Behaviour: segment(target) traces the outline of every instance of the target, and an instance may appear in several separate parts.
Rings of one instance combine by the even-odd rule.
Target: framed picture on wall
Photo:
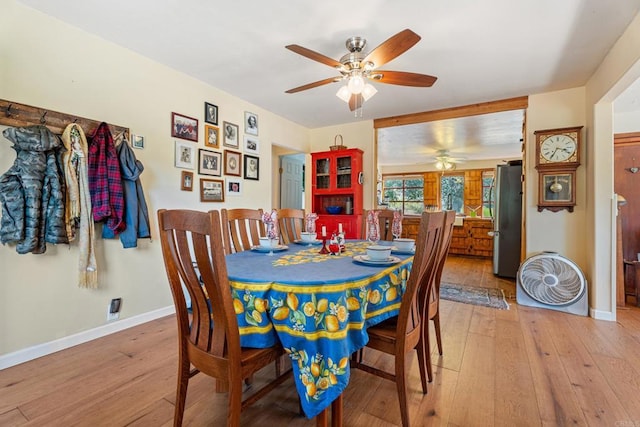
[[[258,115],[254,113],[249,112],[245,112],[245,133],[248,134],[256,136],[258,135]]]
[[[172,111],[171,128],[171,136],[196,142],[198,141],[198,120],[194,118],[189,117],[173,112]]]
[[[219,129],[217,126],[205,125],[205,136],[204,143],[206,147],[218,149],[219,147]]]
[[[248,153],[251,154],[256,154],[256,156],[259,152],[259,142],[258,138],[252,136],[246,135],[244,137],[243,146],[243,150]]]
[[[192,191],[193,189],[193,172],[186,171],[182,171],[181,174],[181,190],[184,191]]]
[[[205,102],[205,122],[215,125],[218,125],[218,108],[216,105],[209,103]]]
[[[223,145],[232,148],[239,148],[239,130],[238,125],[228,122],[223,122]]]
[[[222,166],[222,156],[220,152],[210,151],[212,150],[199,149],[198,174],[204,175],[221,176]]]
[[[248,155],[244,155],[244,178],[251,180],[259,180],[259,158],[254,156]]]
[[[238,178],[227,178],[226,181],[227,187],[226,191],[228,196],[238,196],[242,195],[242,180]]]
[[[200,202],[224,202],[224,181],[222,180],[200,178]]]
[[[187,169],[194,169],[195,163],[195,149],[193,144],[191,143],[180,141],[175,141],[175,167]]]
[[[225,175],[241,176],[241,161],[242,155],[241,153],[229,150],[224,150],[224,171]]]
[[[142,149],[144,148],[144,136],[140,135],[135,135],[134,133],[131,138],[131,144],[133,148]]]

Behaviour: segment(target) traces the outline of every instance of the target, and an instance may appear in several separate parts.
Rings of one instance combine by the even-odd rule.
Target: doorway
[[[280,156],[280,162],[279,166],[280,174],[280,208],[284,208],[305,209],[305,154],[288,154]]]

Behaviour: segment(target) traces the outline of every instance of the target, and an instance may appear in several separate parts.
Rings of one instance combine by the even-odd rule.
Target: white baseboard
[[[616,314],[609,311],[596,310],[592,308],[589,309],[590,313],[590,317],[591,317],[598,320],[615,321],[616,321]]]
[[[0,356],[0,370],[13,366],[62,350],[120,331],[175,313],[175,307],[172,305],[131,317],[109,323],[92,329],[68,336],[52,341],[20,350]]]

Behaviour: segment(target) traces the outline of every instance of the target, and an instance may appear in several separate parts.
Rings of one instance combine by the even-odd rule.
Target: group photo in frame
[[[243,144],[243,151],[250,154],[256,154],[256,156],[259,152],[259,139],[255,137],[248,135],[244,135]]]
[[[239,149],[239,129],[238,125],[224,121],[223,124],[223,145],[227,147]]]
[[[242,195],[242,180],[237,178],[227,178],[226,181],[226,191],[228,196],[238,196]]]
[[[197,119],[186,116],[173,112],[172,111],[171,126],[171,136],[196,142],[198,141],[198,121]]]
[[[224,202],[224,180],[212,179],[200,178],[200,202]]]
[[[184,191],[192,191],[193,189],[193,172],[186,171],[182,171],[181,174],[181,190]]]
[[[222,166],[222,156],[220,152],[210,151],[211,150],[199,149],[198,173],[202,175],[221,176]]]
[[[194,169],[195,163],[195,148],[193,144],[185,142],[179,141],[175,141],[175,167],[187,169]]]
[[[245,154],[244,157],[244,178],[251,180],[259,180],[259,159],[258,157]]]
[[[258,115],[254,113],[249,112],[245,112],[245,133],[256,136],[258,135]]]
[[[205,125],[205,134],[204,143],[206,147],[213,148],[219,148],[219,128],[215,126],[209,125]]]
[[[218,125],[218,108],[216,105],[206,102],[205,103],[205,122],[208,123],[215,125]]]
[[[241,166],[242,155],[241,153],[229,150],[224,150],[224,174],[234,176],[241,176],[242,164]]]

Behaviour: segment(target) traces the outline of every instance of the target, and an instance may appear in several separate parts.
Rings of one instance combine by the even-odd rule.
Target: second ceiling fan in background
[[[287,45],[287,49],[313,60],[335,68],[341,75],[332,77],[300,86],[286,91],[286,93],[295,93],[334,82],[346,81],[346,85],[342,86],[336,95],[347,102],[351,111],[357,110],[363,103],[378,91],[368,81],[368,80],[389,84],[417,87],[431,87],[438,78],[428,75],[408,72],[380,70],[378,68],[402,54],[412,47],[420,40],[420,36],[409,29],[405,29],[385,41],[366,55],[362,52],[366,44],[366,39],[359,37],[351,37],[346,42],[346,46],[349,51],[338,61],[311,50],[295,44]]]

